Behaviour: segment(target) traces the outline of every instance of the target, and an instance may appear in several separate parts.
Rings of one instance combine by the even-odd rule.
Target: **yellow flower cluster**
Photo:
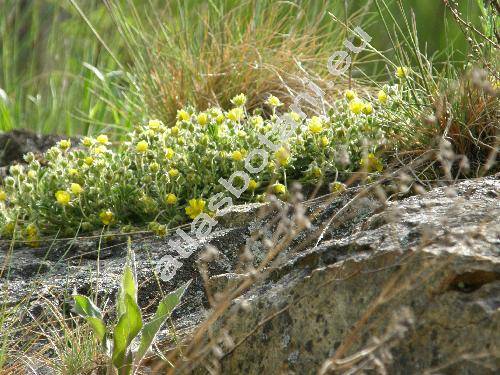
[[[283,104],[280,100],[280,99],[275,96],[271,95],[270,95],[266,101],[267,102],[265,103],[274,108],[282,106]]]
[[[360,166],[368,172],[382,172],[383,170],[383,162],[372,153],[369,153],[366,157],[366,158],[361,159],[360,164]]]
[[[152,119],[133,128],[123,142],[112,142],[107,134],[82,138],[80,147],[72,147],[71,140],[61,140],[43,155],[47,162],[43,166],[32,156],[26,156],[27,167],[12,167],[10,173],[0,186],[0,234],[10,236],[17,231],[35,243],[42,233],[56,233],[61,229],[69,235],[77,230],[90,231],[102,228],[156,223],[154,233],[164,233],[168,228],[204,213],[211,214],[207,209],[208,198],[222,191],[220,181],[251,165],[260,172],[252,175],[245,186],[239,177],[231,181],[235,189],[243,189],[238,197],[239,201],[261,200],[267,194],[274,194],[285,200],[288,196],[287,183],[278,182],[298,180],[306,184],[321,181],[327,182],[343,171],[348,173],[359,169],[380,173],[384,168],[378,152],[380,145],[386,144],[386,135],[399,132],[401,139],[409,134],[402,125],[401,114],[394,116],[391,111],[401,100],[402,91],[385,85],[374,98],[348,90],[334,102],[328,112],[304,117],[294,112],[285,113],[287,119],[296,123],[296,127],[291,133],[286,130],[287,122],[279,118],[276,109],[285,106],[277,96],[268,96],[262,109],[251,113],[245,106],[248,98],[240,93],[231,100],[233,107],[226,110],[214,107],[198,112],[191,107],[178,110],[175,124],[167,125],[159,119]],[[253,150],[268,150],[268,157],[256,154]],[[332,191],[339,191],[341,185],[332,185]],[[410,71],[402,69],[406,77]],[[345,157],[339,157],[340,151],[344,152]],[[268,147],[269,142],[277,147]]]
[[[57,191],[55,194],[56,202],[62,206],[66,206],[70,203],[71,197],[70,193],[69,193],[66,191]]]
[[[309,121],[309,123],[308,127],[310,132],[314,134],[317,134],[322,132],[323,128],[323,123],[321,119],[317,116],[313,116]]]
[[[363,113],[366,115],[369,115],[373,113],[373,107],[371,103],[367,103],[360,99],[356,98],[349,102],[349,108],[352,113],[356,115]]]
[[[185,209],[186,214],[192,219],[194,219],[200,214],[204,211],[206,203],[204,199],[199,198],[197,199],[193,199],[189,200],[188,205]]]

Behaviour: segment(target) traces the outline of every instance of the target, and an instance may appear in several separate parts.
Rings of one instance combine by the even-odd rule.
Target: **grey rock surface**
[[[14,130],[9,132],[0,133],[0,167],[4,167],[16,163],[23,163],[24,161],[23,156],[29,152],[33,152],[34,154],[38,155],[46,151],[58,141],[65,138],[64,137],[53,135],[43,135],[24,130]],[[73,138],[73,143],[77,143],[78,138]]]
[[[348,235],[334,234],[330,239],[295,256],[274,273],[268,281],[241,297],[250,303],[250,310],[236,318],[229,316],[219,323],[239,345],[225,354],[221,362],[222,373],[270,374],[282,373],[315,374],[339,348],[346,349],[342,358],[358,353],[389,334],[398,338],[387,354],[381,349],[373,352],[367,368],[374,367],[376,357],[390,374],[420,374],[425,372],[447,374],[495,374],[500,367],[500,181],[492,179],[462,181],[452,189],[440,188],[390,204],[381,212],[370,215]],[[411,317],[397,325],[390,323],[403,316],[410,310]],[[344,373],[348,369],[337,366],[337,373]],[[345,346],[351,339],[353,345]]]

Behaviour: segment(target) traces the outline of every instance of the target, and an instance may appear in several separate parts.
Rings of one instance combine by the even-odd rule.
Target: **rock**
[[[370,366],[383,364],[391,374],[412,374],[434,369],[440,373],[459,374],[494,374],[499,367],[500,319],[500,183],[499,176],[457,183],[452,196],[446,188],[437,188],[425,194],[382,205],[374,198],[354,188],[337,197],[324,197],[305,204],[308,214],[317,213],[309,230],[300,235],[277,257],[267,279],[255,284],[234,303],[246,301],[249,309],[236,317],[231,313],[223,316],[214,327],[215,333],[226,329],[236,345],[234,349],[223,348],[220,373],[316,373],[336,353],[352,367],[365,359]],[[252,205],[234,207],[219,214],[216,230],[203,241],[195,241],[192,255],[181,260],[182,266],[171,281],[164,282],[155,275],[156,264],[167,254],[178,257],[167,242],[181,239],[176,235],[165,238],[136,238],[133,242],[139,282],[139,303],[147,314],[153,312],[161,296],[193,278],[181,307],[175,313],[176,330],[188,342],[190,334],[210,311],[209,298],[226,287],[236,285],[247,277],[245,265],[257,266],[269,251],[264,240],[251,237],[256,233],[269,238],[275,230],[276,207]],[[46,313],[40,297],[50,298],[62,308],[69,302],[67,296],[75,289],[80,293],[97,296],[98,304],[109,305],[107,319],[113,318],[112,307],[127,253],[126,240],[102,243],[98,252],[98,238],[69,242],[60,241],[39,249],[17,248],[0,252],[0,264],[7,265],[0,273],[1,301],[9,306],[28,299],[27,307],[36,318]],[[219,257],[208,265],[205,281],[199,271],[198,257],[208,244],[219,249]],[[368,347],[372,355],[346,358]],[[162,347],[170,347],[167,331],[161,333]],[[307,237],[323,233],[318,244]],[[212,295],[206,296],[205,282]],[[196,372],[206,373],[201,366]],[[179,373],[188,371],[182,366]]]
[[[33,152],[35,154],[40,154],[46,151],[64,137],[52,135],[43,135],[24,130],[14,130],[10,132],[0,134],[0,167],[4,167],[15,163],[24,162],[23,156],[29,152]],[[78,140],[76,138],[74,143]]]
[[[374,338],[397,337],[396,342],[383,345],[372,353],[390,374],[414,374],[429,371],[450,374],[495,374],[500,367],[500,206],[500,181],[492,179],[466,181],[455,185],[455,197],[450,197],[442,187],[425,194],[390,203],[384,211],[369,216],[348,236],[334,234],[332,238],[293,257],[265,282],[249,291],[239,299],[248,301],[251,308],[236,319],[229,315],[218,322],[239,346],[226,352],[220,364],[222,373],[316,373],[328,359],[341,350],[340,360],[368,347],[373,348]],[[361,355],[360,360],[349,362],[352,367],[366,360],[369,368],[376,366],[372,357]],[[407,314],[408,308],[411,312],[405,322],[394,325],[394,314]],[[337,374],[347,370],[339,366]]]

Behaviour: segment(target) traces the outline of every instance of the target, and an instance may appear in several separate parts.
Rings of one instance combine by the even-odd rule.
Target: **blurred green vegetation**
[[[403,1],[393,1],[389,6],[396,17],[396,21],[403,23],[400,10],[400,2],[406,14],[411,20],[411,14],[414,13],[421,51],[426,51],[429,57],[436,56],[437,61],[445,61],[451,57],[453,61],[457,64],[464,61],[468,50],[468,45],[465,37],[457,24],[446,9],[444,1],[440,0],[405,0]],[[476,0],[459,1],[462,14],[466,16],[466,20],[473,22],[475,24],[479,24],[479,11]],[[389,42],[387,35],[378,22],[371,27],[370,32],[374,37],[376,46],[382,50]],[[379,5],[384,2],[378,0]],[[398,26],[395,24],[390,27]]]
[[[110,11],[102,0],[2,0],[0,5],[0,130],[26,128],[45,133],[87,134],[102,130],[108,131],[129,129],[133,123],[148,115],[143,99],[137,98],[146,88],[136,84],[138,65],[149,69],[151,61],[144,61],[145,54],[133,54],[135,47],[127,37],[134,31],[130,25],[138,26],[137,20],[143,20],[140,32],[144,34],[134,41],[150,42],[155,40],[155,33],[176,33],[168,40],[170,51],[169,58],[175,59],[179,64],[165,65],[166,69],[186,69],[195,67],[183,63],[205,49],[204,28],[220,24],[217,42],[224,41],[228,29],[225,24],[233,9],[249,11],[246,17],[239,12],[240,30],[232,28],[226,39],[232,43],[237,43],[260,24],[265,25],[265,18],[278,2],[266,1],[245,2],[232,0],[193,1],[113,0],[105,2],[115,10]],[[348,2],[348,14],[358,14],[351,24],[358,22],[373,38],[373,45],[391,56],[389,39],[376,8],[391,9],[393,18],[386,16],[394,30],[403,19],[399,7],[409,16],[414,12],[421,50],[434,57],[436,62],[450,62],[461,68],[468,50],[467,42],[459,27],[447,13],[443,2],[436,0],[413,0],[397,1],[376,0]],[[310,0],[287,3],[289,8],[296,7],[297,11],[284,11],[279,14],[282,21],[279,31],[284,37],[313,31],[324,44],[317,46],[318,50],[336,50],[341,38],[327,39],[324,35],[346,35],[340,25],[333,25],[328,11],[343,19],[345,1]],[[478,24],[478,0],[460,1],[463,15]],[[213,96],[220,100],[225,86],[218,83]],[[238,90],[237,81],[233,81],[228,97]],[[178,94],[184,100],[191,100],[177,93],[169,95],[170,102]],[[192,44],[178,47],[174,43],[186,43],[192,38]],[[186,90],[195,90],[197,86],[186,84]],[[122,31],[130,19],[128,34]],[[174,25],[171,29],[159,27],[168,23]],[[167,104],[173,107],[185,104],[176,102]],[[149,101],[149,105],[158,105],[158,101]],[[249,88],[242,83],[241,91]],[[322,53],[318,52],[318,59],[323,59]],[[117,8],[125,11],[118,15]],[[142,74],[147,75],[148,71],[143,69]],[[299,60],[304,56],[295,56]]]
[[[23,128],[32,129],[42,133],[55,132],[71,134],[92,131],[93,127],[109,124],[129,126],[113,107],[106,106],[105,96],[118,94],[117,86],[112,83],[118,80],[117,73],[111,73],[117,69],[117,64],[109,55],[77,11],[69,1],[47,0],[0,0],[0,88],[4,94],[0,104],[0,129]],[[99,26],[100,31],[106,35],[107,42],[119,46],[119,37],[113,32],[114,26],[101,0],[85,0],[85,13],[91,23]],[[106,89],[102,84],[104,77],[108,78],[109,85]],[[92,67],[97,67],[102,72],[108,72],[107,77]]]

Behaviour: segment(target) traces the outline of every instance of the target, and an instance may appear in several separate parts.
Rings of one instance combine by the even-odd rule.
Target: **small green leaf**
[[[127,265],[124,270],[122,278],[122,282],[119,294],[117,306],[118,312],[118,316],[120,316],[124,313],[125,309],[125,296],[128,295],[135,301],[137,301],[137,290],[136,279],[131,267]]]
[[[158,305],[156,313],[151,321],[144,325],[142,332],[141,342],[135,358],[136,364],[139,364],[150,348],[158,332],[163,324],[170,316],[173,311],[179,304],[185,291],[189,287],[191,280],[186,283],[174,291],[168,294]]]
[[[102,314],[100,310],[88,297],[81,295],[74,296],[75,304],[75,311],[87,321],[90,325],[94,333],[100,342],[104,344],[106,333],[106,328],[102,318]]]
[[[81,295],[75,295],[73,297],[75,301],[75,311],[81,316],[85,318],[89,317],[93,317],[97,318],[102,319],[102,314],[100,310],[88,297]]]

